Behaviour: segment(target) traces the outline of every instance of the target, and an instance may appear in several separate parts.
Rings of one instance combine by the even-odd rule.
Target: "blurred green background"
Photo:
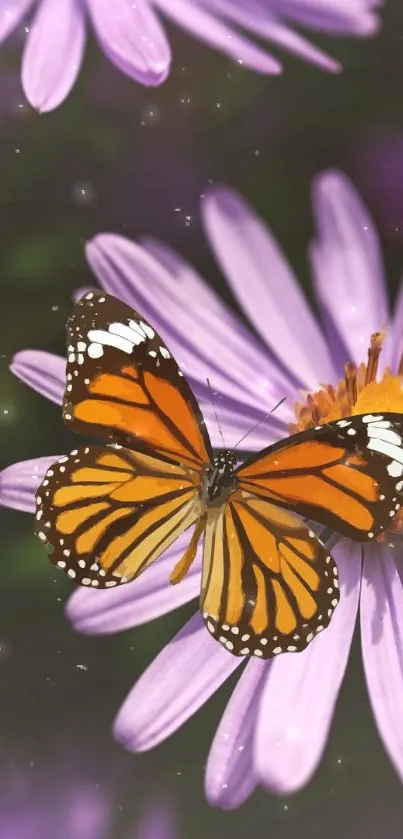
[[[1,280],[0,387],[0,466],[27,458],[61,452],[73,444],[62,425],[59,407],[45,401],[11,376],[7,368],[13,353],[28,346],[64,354],[64,328],[73,290],[92,281],[82,250],[86,240],[99,231],[113,231],[132,237],[147,233],[163,239],[194,263],[213,286],[234,306],[204,241],[200,224],[199,197],[210,182],[225,182],[242,192],[270,224],[309,296],[307,246],[313,231],[310,198],[311,177],[325,168],[341,168],[352,178],[372,212],[382,238],[391,296],[397,291],[403,258],[403,7],[399,0],[387,0],[382,34],[369,42],[316,37],[316,41],[344,63],[344,74],[333,77],[284,55],[285,72],[281,78],[262,78],[239,67],[170,28],[174,57],[172,75],[160,89],[144,89],[117,72],[91,43],[79,81],[65,105],[51,114],[39,116],[26,105],[18,80],[21,43],[11,42],[0,51],[0,274]],[[111,741],[110,727],[116,710],[139,674],[194,610],[190,605],[150,625],[112,637],[92,638],[75,635],[63,616],[63,606],[72,588],[62,574],[56,574],[32,534],[30,516],[1,509],[0,656],[0,776],[20,770],[46,807],[46,782],[66,761],[106,795],[112,823],[110,839],[135,835],[135,825],[156,794],[172,795],[181,837],[239,839],[248,832],[261,837],[322,839],[400,837],[403,814],[401,787],[379,741],[368,704],[357,639],[326,752],[318,773],[307,789],[292,798],[278,799],[260,790],[238,813],[222,813],[206,806],[203,793],[203,774],[210,743],[232,686],[232,680],[170,740],[151,753],[133,757]]]

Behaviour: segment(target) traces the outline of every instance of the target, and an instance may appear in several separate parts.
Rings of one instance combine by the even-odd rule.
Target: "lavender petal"
[[[34,350],[25,350],[18,353],[14,356],[10,366],[11,372],[18,378],[49,400],[58,404],[62,404],[65,387],[65,377],[66,359],[46,352]]]
[[[378,730],[390,758],[401,780],[403,779],[403,587],[395,562],[401,562],[401,551],[384,546],[375,546],[365,547],[360,616],[361,620],[361,636],[364,667],[371,704]]]
[[[23,58],[22,71],[22,85],[27,98],[33,107],[42,113],[55,109],[64,101],[73,87],[80,69],[84,53],[86,29],[82,5],[78,0],[60,0],[56,3],[52,0],[42,0],[37,11],[27,40]]]
[[[347,664],[358,608],[361,572],[361,547],[342,539],[332,552],[338,566],[341,588],[341,598],[328,628],[311,642],[308,648],[300,653],[285,653],[277,658],[269,673],[260,704],[255,739],[255,771],[259,779],[269,790],[278,794],[290,793],[301,789],[312,777],[321,758],[327,739],[337,698]]]
[[[53,455],[24,461],[10,465],[0,472],[0,504],[4,506],[30,513],[34,513],[36,508],[35,498],[35,494],[50,466],[59,459],[63,455]]]
[[[114,734],[116,739],[130,751],[145,751],[152,748],[167,738],[198,710],[240,664],[240,660],[230,654],[210,636],[198,612],[162,651],[151,664],[137,682],[122,705],[114,724]]]

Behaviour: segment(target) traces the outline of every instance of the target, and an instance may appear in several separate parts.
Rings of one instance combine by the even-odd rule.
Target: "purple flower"
[[[61,839],[108,839],[112,825],[112,813],[107,801],[99,789],[86,778],[60,771],[59,766],[55,772],[53,768],[49,776],[37,778],[37,774],[32,772],[30,776],[15,773],[12,778],[7,779],[2,776],[2,790],[0,798],[0,836],[6,839],[42,839],[53,836]]]
[[[226,188],[212,188],[201,204],[206,235],[233,292],[261,338],[255,337],[202,281],[193,268],[166,246],[146,238],[139,245],[112,234],[99,235],[87,245],[87,258],[103,288],[138,309],[157,327],[184,369],[203,407],[214,445],[222,445],[205,383],[208,375],[218,393],[217,409],[227,445],[233,445],[283,396],[287,401],[248,437],[248,447],[256,450],[287,434],[290,423],[309,425],[310,412],[339,410],[337,385],[348,359],[358,365],[365,360],[369,337],[389,323],[378,368],[382,381],[362,385],[362,368],[349,367],[357,382],[358,402],[348,407],[349,412],[364,413],[374,410],[403,410],[402,377],[384,372],[387,365],[397,373],[403,348],[403,289],[399,294],[394,316],[389,320],[380,246],[371,218],[349,180],[342,173],[328,172],[316,178],[313,195],[317,232],[309,252],[322,327],[311,312],[288,263],[268,229],[239,196]],[[403,778],[403,591],[392,540],[363,547],[332,535],[330,546],[339,567],[342,597],[329,628],[299,655],[285,654],[272,662],[249,661],[243,669],[213,741],[206,769],[206,791],[209,802],[227,809],[238,807],[259,783],[279,795],[297,790],[308,782],[321,760],[346,666],[358,612],[360,616],[363,660],[370,699],[379,733],[399,775]],[[118,713],[114,728],[116,738],[132,751],[147,750],[164,740],[194,714],[241,663],[208,636],[198,612],[162,651],[137,682]],[[111,633],[149,621],[198,596],[200,585],[200,554],[185,581],[172,588],[168,575],[184,550],[186,534],[135,582],[111,591],[76,591],[69,600],[66,613],[77,630],[89,634]],[[64,386],[65,360],[41,352],[24,350],[13,359],[13,373],[55,402],[61,402]],[[47,457],[6,468],[0,477],[0,502],[25,510],[34,510],[34,492],[50,463]],[[333,385],[334,391],[320,390],[307,403],[300,391],[316,392],[322,383]],[[380,335],[372,340],[379,350]]]
[[[107,839],[114,833],[114,825],[118,812],[117,805],[117,782],[109,784],[106,792],[105,786],[91,782],[81,771],[72,771],[72,766],[52,765],[52,770],[47,773],[43,770],[32,769],[27,773],[14,769],[12,775],[2,772],[2,790],[0,796],[0,836],[4,839],[45,839],[52,837],[56,839]],[[158,798],[148,804],[138,825],[132,826],[129,834],[132,839],[174,839],[177,834],[172,805],[168,799]]]
[[[370,36],[380,27],[376,11],[382,0],[136,0],[135,4],[127,0],[19,0],[3,0],[0,15],[0,42],[6,38],[34,8],[33,23],[28,32],[22,67],[22,80],[25,93],[30,103],[41,112],[49,111],[60,105],[70,92],[80,69],[85,47],[87,22],[91,23],[96,37],[106,56],[123,72],[145,85],[157,85],[164,81],[169,73],[171,57],[170,46],[159,18],[158,11],[197,38],[242,64],[260,73],[277,74],[282,68],[280,62],[255,42],[254,36],[274,43],[329,71],[340,71],[339,63],[311,44],[294,28],[294,24],[333,34],[356,36]]]

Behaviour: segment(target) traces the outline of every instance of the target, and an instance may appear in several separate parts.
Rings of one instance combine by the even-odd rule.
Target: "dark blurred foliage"
[[[192,261],[225,298],[234,305],[206,246],[200,224],[199,200],[209,182],[225,182],[242,192],[270,224],[309,295],[307,245],[313,231],[309,192],[312,177],[322,169],[340,167],[352,178],[372,212],[383,241],[391,297],[395,294],[403,261],[403,7],[399,0],[387,0],[382,34],[374,40],[316,39],[343,62],[345,73],[334,77],[286,56],[282,78],[262,78],[240,68],[172,29],[174,63],[170,79],[160,89],[146,90],[117,72],[91,43],[80,79],[68,101],[54,113],[38,117],[24,101],[18,78],[21,45],[18,38],[0,49],[0,266],[1,285],[0,394],[1,464],[65,450],[71,443],[57,407],[46,402],[12,377],[7,368],[13,352],[28,346],[64,353],[64,326],[74,288],[92,282],[82,249],[87,238],[106,229],[132,237],[147,233],[163,239]],[[147,626],[114,637],[92,638],[75,635],[63,617],[63,605],[71,589],[64,576],[55,573],[31,533],[31,517],[9,510],[1,512],[0,666],[0,778],[22,769],[45,803],[51,788],[37,780],[59,772],[63,784],[63,761],[77,767],[77,779],[89,764],[89,783],[102,785],[112,825],[109,839],[126,839],[156,794],[173,796],[181,837],[239,839],[249,830],[255,836],[320,839],[400,837],[403,814],[401,787],[379,741],[368,705],[357,639],[324,759],[312,783],[301,794],[282,800],[260,791],[235,815],[209,809],[203,796],[203,771],[211,739],[232,685],[227,685],[180,731],[153,753],[132,756],[113,743],[110,730],[114,715],[134,680],[193,610],[189,606]]]

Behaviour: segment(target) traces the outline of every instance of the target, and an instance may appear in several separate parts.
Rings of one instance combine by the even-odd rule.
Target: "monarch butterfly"
[[[90,292],[79,301],[67,323],[68,347],[67,382],[63,408],[64,421],[77,433],[110,441],[104,445],[85,446],[72,452],[50,468],[37,493],[36,533],[49,550],[52,563],[65,571],[76,584],[104,589],[134,580],[187,528],[194,527],[186,552],[171,574],[171,583],[180,582],[194,560],[199,540],[204,535],[200,608],[210,633],[234,655],[268,658],[285,651],[301,651],[328,624],[339,599],[337,567],[325,546],[299,517],[309,518],[356,540],[376,538],[401,506],[397,495],[403,488],[403,451],[400,414],[355,416],[332,422],[276,443],[237,466],[235,453],[221,450],[215,457],[200,409],[187,381],[162,339],[142,316],[111,296]]]

